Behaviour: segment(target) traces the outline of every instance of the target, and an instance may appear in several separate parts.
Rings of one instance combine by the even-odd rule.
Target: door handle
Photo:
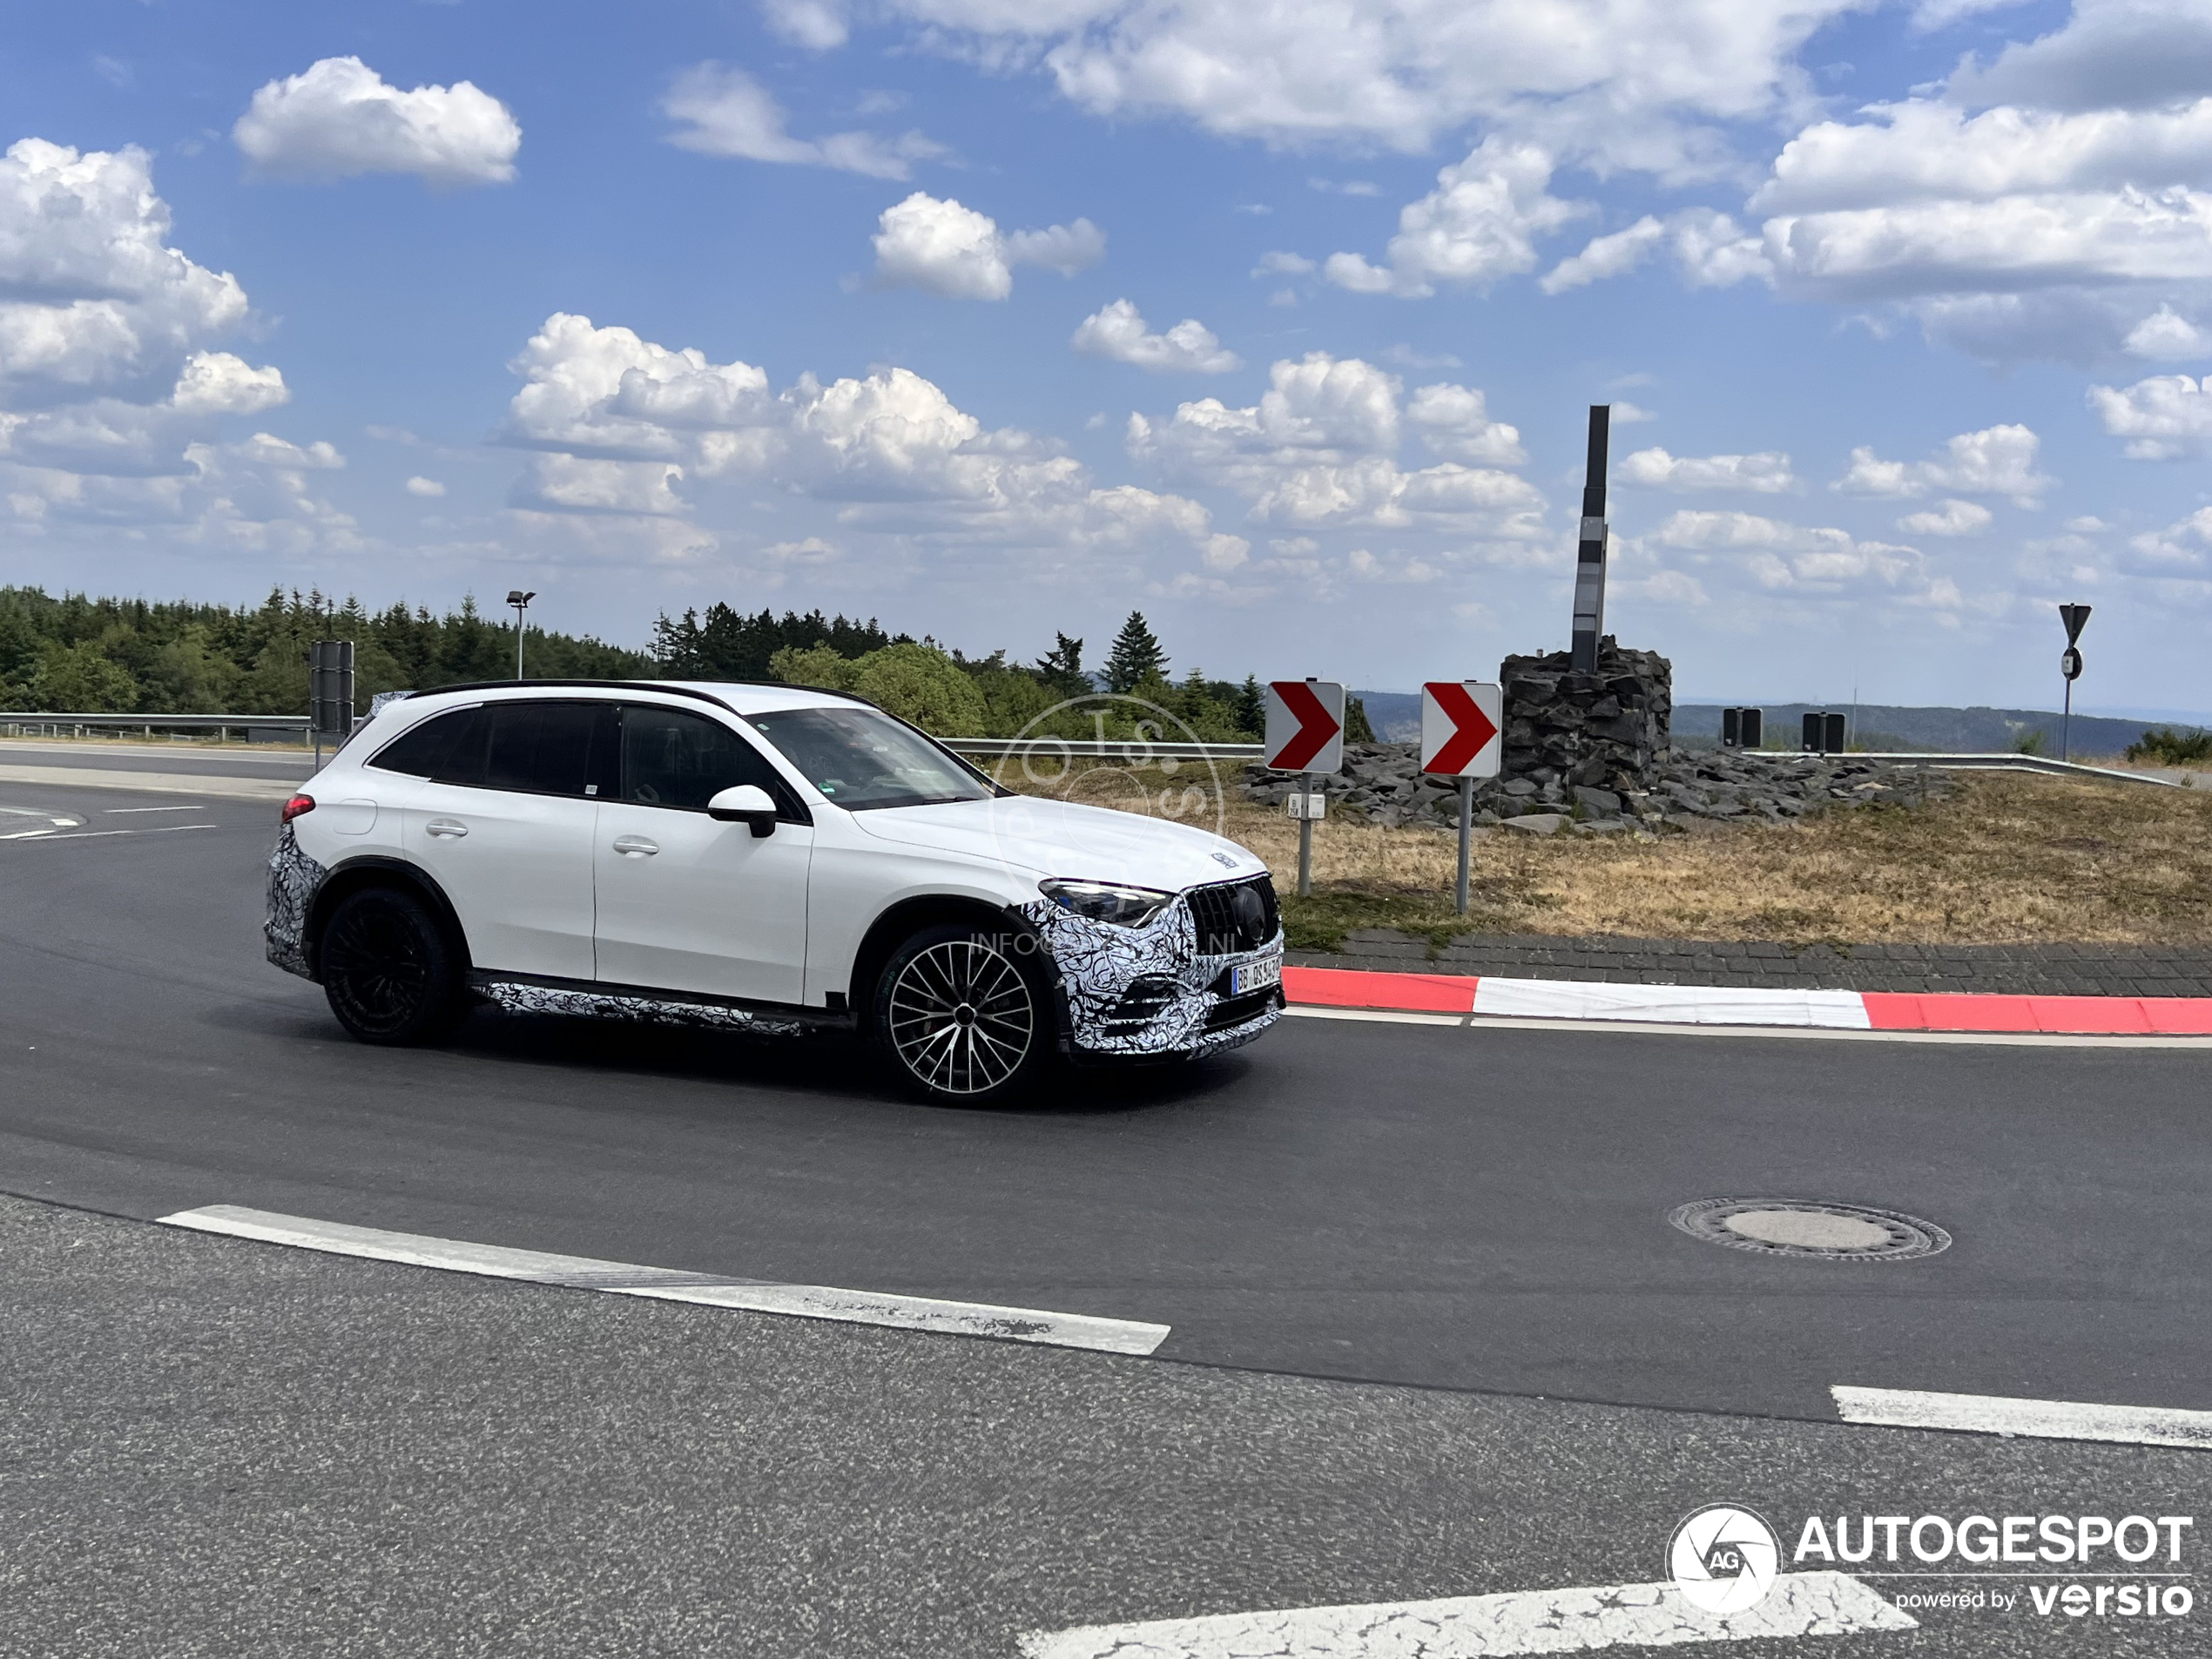
[[[435,819],[425,824],[425,833],[430,836],[439,838],[464,838],[469,832],[465,824],[448,819]]]
[[[650,856],[657,853],[659,850],[658,844],[646,837],[637,835],[624,835],[617,838],[612,843],[613,850],[624,855]]]

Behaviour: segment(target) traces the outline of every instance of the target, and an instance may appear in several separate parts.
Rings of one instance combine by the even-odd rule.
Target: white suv
[[[387,705],[287,806],[269,871],[268,957],[322,984],[339,1022],[366,1042],[411,1044],[440,1036],[479,998],[505,1008],[791,1034],[825,1025],[857,1028],[925,1096],[977,1103],[1022,1090],[1054,1057],[1196,1056],[1249,1042],[1280,1016],[1282,936],[1269,873],[1245,848],[1199,829],[1124,813],[1011,794],[921,732],[858,698],[779,685],[530,681],[421,692]]]

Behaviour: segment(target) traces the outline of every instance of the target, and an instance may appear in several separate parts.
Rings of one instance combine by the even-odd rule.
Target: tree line
[[[1170,656],[1141,612],[1130,613],[1095,671],[1085,664],[1085,638],[1056,632],[1052,650],[1029,662],[1012,661],[1003,649],[985,658],[822,610],[747,613],[718,604],[658,620],[644,651],[531,626],[525,638],[525,669],[530,678],[782,681],[855,691],[941,735],[1103,737],[1182,737],[1178,725],[1203,741],[1258,741],[1264,720],[1263,691],[1256,675],[1236,681],[1210,677],[1196,666],[1175,678]],[[0,587],[0,710],[93,713],[305,713],[308,697],[307,645],[321,638],[354,640],[358,706],[381,692],[511,678],[515,662],[515,624],[481,614],[472,597],[442,616],[401,603],[372,612],[354,599],[274,589],[257,608],[105,598]],[[1346,713],[1354,739],[1372,738],[1355,698]]]

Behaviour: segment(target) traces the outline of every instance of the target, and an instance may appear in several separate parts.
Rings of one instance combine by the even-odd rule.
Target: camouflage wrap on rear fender
[[[264,927],[267,960],[287,971],[307,977],[314,977],[307,948],[307,927],[314,900],[329,872],[300,848],[293,826],[284,824],[268,864],[267,907]]]

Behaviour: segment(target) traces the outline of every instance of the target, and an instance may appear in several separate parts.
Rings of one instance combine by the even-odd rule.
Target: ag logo
[[[1781,1550],[1776,1535],[1767,1523],[1754,1512],[1728,1505],[1710,1505],[1684,1520],[1675,1533],[1669,1549],[1669,1569],[1675,1584],[1687,1602],[1704,1612],[1717,1615],[1738,1614],[1759,1603],[1770,1591],[1777,1574]]]

